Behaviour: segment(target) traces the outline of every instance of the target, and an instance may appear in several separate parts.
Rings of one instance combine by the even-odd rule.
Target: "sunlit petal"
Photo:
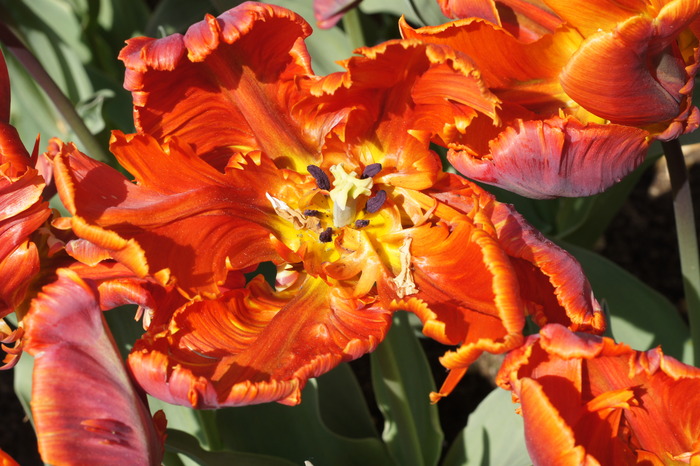
[[[216,300],[204,300],[179,308],[168,327],[152,327],[146,337],[138,342],[129,358],[129,365],[140,384],[150,393],[168,402],[202,408],[243,405],[273,401],[289,404],[297,404],[306,381],[331,369],[341,362],[354,359],[372,350],[383,339],[390,322],[390,313],[342,294],[341,289],[331,289],[321,280],[308,277],[301,286],[275,295],[259,277],[245,289],[232,290]]]
[[[617,125],[583,124],[572,118],[555,117],[547,120],[518,121],[516,125],[506,128],[490,145],[490,154],[480,158],[472,156],[465,151],[450,151],[449,159],[461,173],[472,179],[497,186],[528,197],[543,199],[561,196],[579,197],[599,193],[619,181],[634,170],[644,160],[648,147],[647,132],[641,129]]]
[[[58,280],[44,290],[32,304],[32,308],[24,321],[27,330],[25,349],[35,357],[33,380],[32,408],[42,460],[53,464],[98,463],[148,464],[159,465],[163,456],[163,440],[164,418],[161,414],[152,419],[143,399],[137,394],[129,378],[101,314],[95,291],[73,272],[64,269],[58,272]]]

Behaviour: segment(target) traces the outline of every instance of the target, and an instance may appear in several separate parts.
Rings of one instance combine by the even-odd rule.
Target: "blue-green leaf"
[[[480,466],[493,465],[526,466],[532,464],[525,445],[523,420],[521,416],[515,413],[516,405],[512,403],[510,392],[497,387],[484,399],[473,413],[468,418],[467,426],[458,436],[449,449],[442,466]]]
[[[437,407],[429,402],[429,393],[435,389],[433,378],[423,350],[414,334],[406,313],[401,312],[395,315],[392,328],[386,338],[371,355],[372,369],[372,381],[377,402],[385,418],[383,437],[396,463],[405,466],[415,465],[426,466],[437,464],[442,449],[443,435],[439,422]]]

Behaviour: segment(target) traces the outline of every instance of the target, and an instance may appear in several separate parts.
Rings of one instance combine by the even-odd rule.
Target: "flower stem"
[[[112,159],[89,130],[69,99],[65,95],[37,59],[18,37],[4,22],[0,21],[0,40],[22,65],[39,86],[43,89],[65,121],[76,134],[88,154],[95,159],[107,163]]]
[[[688,173],[680,143],[677,139],[662,143],[667,163],[673,197],[674,214],[679,247],[684,290],[693,346],[694,365],[700,365],[700,263],[698,251],[698,243]]]
[[[357,8],[353,8],[344,15],[342,20],[345,31],[349,38],[353,49],[355,49],[366,46],[359,13]]]

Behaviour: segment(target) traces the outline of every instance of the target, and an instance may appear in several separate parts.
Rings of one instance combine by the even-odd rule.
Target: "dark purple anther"
[[[363,172],[360,178],[361,179],[371,178],[380,172],[383,166],[379,163],[372,163],[374,164],[367,165],[363,171]]]
[[[308,165],[307,168],[308,172],[313,176],[319,189],[324,190],[330,190],[331,184],[328,177],[324,171],[320,167],[313,165]]]
[[[332,241],[332,236],[333,230],[330,226],[324,230],[324,231],[320,233],[319,238],[320,241],[324,243],[328,243],[328,242]]]
[[[363,228],[369,225],[370,221],[366,219],[355,220],[355,227],[359,229],[362,228]]]
[[[386,191],[380,189],[376,194],[367,201],[366,206],[366,211],[370,213],[374,213],[378,211],[382,206],[386,200],[387,196]]]
[[[317,210],[310,209],[306,209],[303,211],[303,215],[309,217],[307,216],[317,217],[321,215],[321,212]]]

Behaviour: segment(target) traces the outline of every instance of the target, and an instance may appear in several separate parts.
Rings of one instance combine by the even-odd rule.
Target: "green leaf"
[[[323,75],[342,70],[344,69],[335,62],[348,58],[352,55],[353,48],[350,40],[346,34],[338,27],[327,29],[322,29],[315,26],[316,22],[313,11],[313,2],[308,0],[272,0],[264,2],[267,3],[282,6],[295,12],[304,18],[314,29],[313,33],[305,42],[312,58],[312,63],[314,71],[319,75]]]
[[[273,403],[224,409],[217,411],[217,419],[224,446],[232,451],[271,455],[284,458],[301,466],[306,460],[315,465],[351,466],[364,464],[371,465],[389,465],[393,463],[383,443],[375,436],[355,438],[338,434],[325,424],[319,399],[319,386],[324,384],[327,374],[317,379],[310,380],[302,394],[302,403],[296,406],[289,406]],[[329,389],[343,389],[334,382]],[[347,411],[346,416],[355,416]]]
[[[284,459],[271,456],[227,451],[208,451],[202,448],[197,439],[193,436],[183,431],[167,428],[166,449],[167,451],[181,454],[195,461],[197,464],[211,466],[228,466],[235,465],[258,466],[293,466],[296,464]]]
[[[573,254],[581,264],[592,286],[596,298],[603,303],[610,312],[612,334],[616,341],[625,343],[637,350],[647,350],[658,345],[662,345],[664,353],[683,361],[693,356],[689,350],[690,341],[689,330],[681,318],[677,309],[663,296],[620,267],[596,253],[576,246],[564,244],[563,247]]]
[[[176,0],[163,0],[158,2],[153,12],[149,18],[144,33],[147,37],[161,37],[163,33],[167,35],[179,32],[183,32],[193,23],[203,20],[206,13],[210,13],[212,6],[210,2],[206,1]]]
[[[634,171],[620,182],[614,185],[606,191],[597,195],[584,198],[578,198],[560,199],[560,207],[557,216],[557,229],[556,238],[571,243],[588,248],[591,248],[605,231],[624,204],[637,183],[645,171],[651,167],[661,156],[660,149],[655,144],[654,148],[659,150],[652,150],[656,155],[648,156],[644,162]]]
[[[368,14],[372,14],[384,12],[399,16],[404,15],[408,21],[414,25],[420,26],[429,25],[438,25],[451,21],[444,16],[435,0],[363,0],[360,6],[361,11]]]
[[[467,426],[457,437],[454,443],[450,446],[442,466],[471,466],[494,465],[523,466],[532,464],[525,445],[523,420],[521,416],[515,413],[516,405],[512,403],[510,392],[497,387],[482,401],[474,412],[468,418]]]
[[[351,438],[377,437],[377,432],[359,384],[350,366],[346,364],[342,364],[325,375],[319,381],[318,387],[319,407],[321,419],[328,429],[337,434]]]
[[[437,463],[442,449],[443,435],[439,422],[437,407],[429,402],[429,393],[435,389],[433,378],[423,350],[414,334],[406,313],[401,312],[395,315],[392,328],[386,338],[371,355],[373,387],[378,404],[385,418],[383,437],[396,463],[403,466],[416,465],[429,466]]]

